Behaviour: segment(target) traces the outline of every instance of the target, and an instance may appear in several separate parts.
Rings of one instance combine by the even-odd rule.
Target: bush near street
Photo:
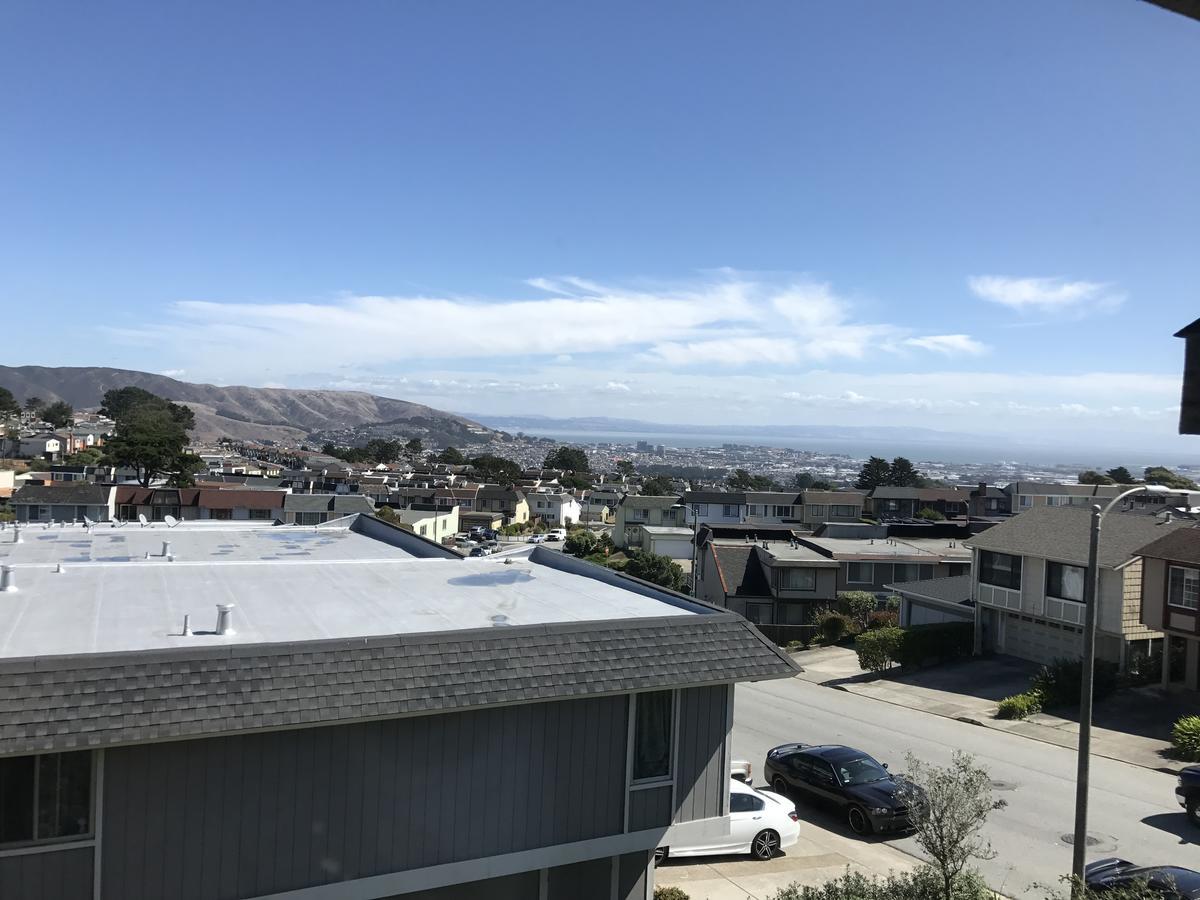
[[[1193,715],[1180,718],[1174,725],[1172,731],[1172,741],[1178,756],[1182,759],[1190,761],[1200,761],[1200,716]]]
[[[895,662],[905,637],[905,631],[898,627],[882,627],[860,633],[855,639],[854,647],[857,654],[860,668],[868,671],[879,672],[889,669]]]
[[[904,630],[905,637],[897,653],[897,662],[907,668],[917,668],[933,663],[942,663],[969,656],[973,653],[974,637],[974,625],[969,622],[948,622],[942,623],[912,626]]]
[[[851,629],[852,621],[847,615],[832,608],[827,607],[816,612],[813,617],[812,624],[816,626],[824,641],[828,644],[835,644],[848,634]]]
[[[839,878],[818,886],[803,886],[793,884],[771,895],[769,900],[942,900],[944,887],[936,874],[930,867],[922,867],[912,872],[895,874],[877,878],[868,877],[859,872],[848,870]],[[979,876],[972,872],[959,878],[954,887],[953,900],[992,900],[998,896],[990,890]]]
[[[679,887],[675,886],[656,886],[654,890],[654,900],[690,900],[689,895]]]
[[[1066,706],[1078,706],[1082,689],[1082,660],[1060,659],[1042,667],[1032,680],[1032,689],[1041,693],[1045,707]],[[1108,660],[1095,659],[1093,679],[1093,699],[1100,699],[1109,695],[1118,687],[1118,665]]]
[[[1000,701],[997,713],[997,718],[1004,719],[1025,719],[1027,716],[1042,711],[1043,697],[1037,690],[1031,690],[1005,698]]]

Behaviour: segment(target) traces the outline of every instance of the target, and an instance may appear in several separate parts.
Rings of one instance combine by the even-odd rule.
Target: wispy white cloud
[[[950,356],[955,355],[964,355],[975,356],[985,354],[988,349],[985,344],[965,334],[946,334],[907,338],[904,343],[908,346],[915,347]]]
[[[1067,313],[1082,315],[1099,312],[1112,312],[1127,299],[1110,284],[1086,281],[1069,281],[1062,278],[1029,277],[1019,278],[989,275],[968,277],[968,288],[979,298],[1022,312],[1033,311],[1048,313]]]

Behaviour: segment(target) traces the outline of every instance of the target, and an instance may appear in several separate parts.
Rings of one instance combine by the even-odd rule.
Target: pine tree
[[[872,456],[863,464],[855,484],[856,489],[869,491],[875,488],[889,483],[890,468],[886,459]]]

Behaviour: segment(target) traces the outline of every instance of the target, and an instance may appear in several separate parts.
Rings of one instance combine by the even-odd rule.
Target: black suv
[[[1171,900],[1193,900],[1200,897],[1200,874],[1192,870],[1171,866],[1159,866],[1141,867],[1117,858],[1109,858],[1096,861],[1086,865],[1084,879],[1088,887],[1098,893],[1142,887]]]
[[[887,768],[862,751],[839,745],[811,745],[792,743],[776,747],[768,752],[764,769],[764,778],[774,791],[787,796],[798,793],[808,799],[835,804],[843,813],[851,829],[859,835],[881,832],[907,831],[913,828],[910,801],[922,803],[923,795],[916,786],[887,772]]]
[[[1178,774],[1178,781],[1175,790],[1176,798],[1181,807],[1185,809],[1192,824],[1200,826],[1200,765],[1194,765],[1183,768]]]

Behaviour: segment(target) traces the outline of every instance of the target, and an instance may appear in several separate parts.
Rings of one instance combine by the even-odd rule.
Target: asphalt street
[[[906,752],[937,765],[946,765],[957,748],[973,754],[989,771],[998,797],[1007,801],[1007,807],[992,813],[984,832],[997,854],[994,859],[977,863],[990,885],[1010,897],[1046,897],[1044,886],[1061,887],[1059,878],[1070,869],[1071,846],[1063,840],[1073,832],[1076,755],[1072,750],[906,708],[795,679],[740,685],[736,688],[733,756],[753,761],[755,784],[760,786],[766,750],[789,741],[845,744],[865,751],[903,773]],[[1200,831],[1189,824],[1174,799],[1174,776],[1102,758],[1093,758],[1089,826],[1089,860],[1114,855],[1144,864],[1169,863],[1200,870]],[[804,816],[815,825],[852,836],[836,811],[804,808]],[[870,838],[916,856],[921,852],[912,838]]]

